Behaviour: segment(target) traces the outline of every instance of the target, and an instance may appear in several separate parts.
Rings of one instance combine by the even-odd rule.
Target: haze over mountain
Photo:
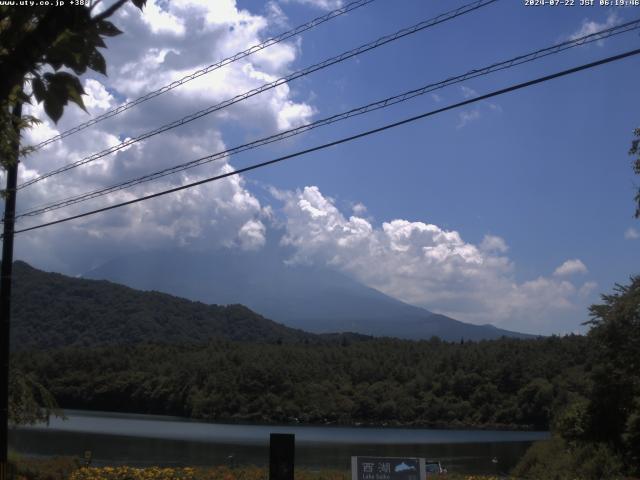
[[[317,333],[338,332],[355,332],[368,335],[387,336],[409,339],[428,339],[435,335],[445,340],[456,341],[462,338],[470,340],[493,339],[503,336],[527,337],[527,335],[500,329],[490,325],[472,325],[407,304],[366,286],[342,274],[328,268],[287,264],[285,250],[277,246],[267,246],[258,252],[244,251],[237,249],[221,250],[211,253],[195,253],[183,251],[149,252],[120,257],[88,272],[86,278],[109,280],[142,290],[155,290],[210,304],[242,304],[266,317],[291,327]]]

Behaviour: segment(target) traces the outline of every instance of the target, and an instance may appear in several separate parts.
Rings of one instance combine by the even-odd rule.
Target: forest
[[[52,393],[62,407],[71,408],[176,415],[215,421],[279,423],[403,425],[445,427],[549,429],[552,412],[585,395],[588,388],[585,375],[591,367],[585,337],[569,336],[530,340],[503,339],[496,341],[450,343],[437,340],[416,342],[388,339],[350,342],[345,336],[342,341],[322,344],[268,344],[216,341],[203,345],[150,344],[85,348],[69,347],[47,351],[25,351],[14,354],[14,360],[20,368],[33,376]]]
[[[91,347],[99,345],[116,345],[155,342],[177,343],[204,342],[211,338],[221,338],[237,341],[264,342],[320,342],[324,340],[318,336],[285,326],[265,318],[242,305],[209,305],[153,291],[140,291],[106,281],[87,280],[38,270],[18,260],[14,265],[14,287],[12,293],[11,349],[48,349],[66,346]]]

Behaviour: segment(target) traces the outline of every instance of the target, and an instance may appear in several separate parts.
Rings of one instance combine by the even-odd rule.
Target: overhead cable
[[[96,198],[205,164],[228,157],[234,154],[253,149],[297,135],[316,128],[332,124],[349,118],[392,106],[436,90],[495,72],[503,70],[527,63],[583,45],[635,30],[640,29],[640,18],[636,20],[538,50],[506,60],[498,62],[482,68],[470,70],[464,74],[450,77],[437,83],[431,83],[422,87],[415,89],[337,114],[303,125],[210,155],[205,156],[174,166],[96,190],[48,203],[18,214],[15,218],[34,216]]]
[[[193,80],[260,51],[271,46],[282,42],[335,18],[361,7],[371,3],[376,0],[357,0],[337,9],[331,11],[308,22],[275,36],[224,59],[187,75],[166,85],[137,98],[120,105],[102,114],[65,131],[33,146],[33,150],[38,150],[47,145],[85,129],[102,121],[120,114],[129,109],[149,100],[172,90]]]
[[[501,95],[526,88],[572,74],[640,54],[640,48],[605,58],[600,60],[558,72],[514,85],[437,109],[347,137],[263,162],[255,164],[208,178],[127,201],[56,220],[13,231],[16,234],[34,230],[105,212],[125,206],[145,201],[172,193],[244,173],[288,160],[375,134],[403,125],[407,124],[451,110]]]
[[[130,138],[118,144],[74,162],[29,180],[18,185],[18,190],[36,183],[52,176],[68,171],[96,160],[141,141],[178,127],[252,97],[259,94],[315,72],[386,44],[455,18],[491,4],[499,0],[478,0],[401,30],[368,43],[321,62],[297,71],[289,75],[268,83],[224,101],[152,130],[136,137]]]

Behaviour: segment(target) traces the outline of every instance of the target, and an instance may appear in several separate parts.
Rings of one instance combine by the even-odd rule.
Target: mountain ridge
[[[532,338],[536,336],[501,329],[492,325],[476,325],[467,323],[408,304],[362,284],[343,274],[327,268],[288,264],[286,252],[273,246],[259,252],[220,251],[206,254],[180,251],[164,252],[147,252],[117,258],[87,272],[85,278],[109,280],[143,290],[155,290],[206,303],[224,304],[235,303],[245,305],[264,316],[282,324],[314,333],[353,332],[365,335],[393,337],[407,339],[428,339],[435,335],[447,341],[496,339],[505,336],[519,338]]]
[[[242,305],[208,305],[159,292],[144,292],[104,280],[87,280],[39,270],[21,261],[15,261],[13,270],[11,343],[14,349],[46,349],[68,346],[85,347],[101,345],[119,345],[145,343],[203,343],[215,339],[267,343],[316,343],[324,341],[322,337],[276,323],[254,312]],[[351,339],[358,337],[347,335]]]

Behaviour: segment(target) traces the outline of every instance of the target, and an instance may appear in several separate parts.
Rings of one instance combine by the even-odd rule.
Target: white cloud
[[[92,217],[28,233],[17,244],[17,258],[25,258],[39,266],[69,273],[81,273],[111,258],[142,249],[170,248],[180,245],[195,249],[228,248],[259,249],[265,244],[268,225],[281,223],[287,232],[282,241],[295,249],[290,261],[327,264],[393,296],[474,323],[499,323],[506,327],[530,331],[556,331],[544,322],[561,312],[577,310],[575,299],[594,287],[576,285],[552,276],[521,282],[514,280],[514,264],[505,254],[509,247],[499,236],[487,235],[478,246],[463,240],[459,232],[447,230],[424,221],[392,219],[378,226],[366,216],[366,206],[358,203],[352,206],[352,216],[347,217],[315,186],[296,192],[276,192],[284,207],[280,216],[251,192],[240,175]],[[106,55],[111,76],[82,79],[89,96],[84,100],[91,115],[97,115],[115,106],[122,97],[133,98],[262,41],[273,20],[238,8],[233,0],[187,0],[154,6],[153,14],[143,18],[132,5],[118,13],[116,23],[126,34],[110,39]],[[283,129],[305,122],[315,113],[311,104],[297,100],[287,84],[212,115],[21,191],[17,211],[102,187],[226,148],[224,125],[243,128],[242,134]],[[295,45],[281,43],[194,81],[31,155],[20,167],[22,181],[118,143],[121,138],[134,136],[287,74],[300,52]],[[20,223],[22,227],[133,198],[233,170],[232,164],[222,160],[97,200]],[[92,117],[71,105],[57,126],[47,121],[28,133],[27,139],[34,144]],[[481,116],[478,109],[460,117],[464,124]],[[316,1],[318,8],[333,8],[338,2]],[[40,118],[46,119],[40,105],[31,110]]]
[[[488,234],[484,236],[483,240],[480,245],[480,250],[487,252],[493,252],[504,253],[508,251],[508,247],[505,241],[500,237],[493,235]]]
[[[631,227],[629,227],[625,232],[624,237],[625,239],[630,240],[635,240],[640,238],[640,232],[638,232],[635,228]]]
[[[84,89],[86,94],[83,98],[85,106],[94,114],[101,113],[112,107],[115,102],[113,97],[106,89],[102,83],[97,80],[89,78],[84,83]]]
[[[571,259],[566,261],[561,265],[554,270],[554,276],[568,276],[578,274],[587,274],[588,270],[585,264],[581,260],[577,259]]]
[[[463,110],[458,115],[459,121],[457,127],[459,130],[472,122],[479,119],[483,116],[483,109],[485,113],[502,113],[502,107],[498,104],[487,101],[480,101],[472,110]],[[462,95],[464,99],[470,99],[479,95],[477,91],[469,87],[462,85],[460,88]]]
[[[286,232],[281,242],[295,249],[290,261],[295,263],[328,265],[353,276],[367,285],[412,304],[419,305],[461,320],[480,324],[491,323],[522,331],[551,332],[563,327],[555,323],[560,317],[573,326],[565,317],[580,313],[580,303],[589,286],[580,289],[571,282],[550,276],[522,282],[514,280],[514,263],[505,255],[507,245],[502,238],[488,234],[479,246],[464,241],[459,232],[446,230],[425,222],[396,219],[385,222],[378,227],[355,213],[349,217],[343,215],[332,200],[323,195],[317,187],[311,186],[295,192],[278,192],[278,198],[284,202],[283,215]]]
[[[149,2],[144,9],[144,13],[141,17],[145,23],[149,26],[151,30],[154,34],[163,33],[167,33],[181,36],[185,34],[185,26],[183,21],[157,2]]]
[[[260,220],[249,220],[239,229],[239,239],[242,248],[246,250],[256,250],[264,246],[266,239],[266,227]]]
[[[463,111],[459,113],[459,122],[457,126],[458,129],[464,128],[465,126],[481,117],[480,111],[477,109],[467,111]]]
[[[342,7],[344,3],[343,0],[283,0],[283,3],[298,3],[306,5],[325,10],[333,10]]]
[[[286,15],[278,3],[274,0],[269,0],[265,7],[270,24],[276,26],[280,28],[286,28],[288,25],[288,19]]]
[[[114,22],[125,34],[108,40],[109,48],[104,51],[110,75],[106,77],[91,73],[83,78],[89,115],[74,106],[67,108],[58,126],[49,121],[39,104],[30,111],[45,121],[26,135],[27,143],[37,143],[115,106],[124,98],[131,99],[263,41],[271,25],[269,18],[238,8],[234,0],[186,0],[178,2],[149,1],[143,14],[130,4],[117,12]],[[100,261],[139,248],[166,248],[180,244],[194,248],[238,247],[253,250],[264,244],[266,210],[238,176],[215,182],[56,227],[34,231],[19,242],[17,253],[39,265],[71,273],[84,272],[83,263]],[[306,122],[315,113],[312,105],[295,100],[288,85],[281,86],[226,109],[129,147],[109,156],[27,188],[19,196],[18,211],[99,188],[225,149],[223,126],[244,127],[246,134],[272,132]],[[288,74],[300,50],[286,41],[197,79],[31,155],[20,166],[20,182],[118,144],[123,138],[135,136]],[[94,208],[127,200],[233,170],[228,161],[218,161],[98,199],[21,222],[22,227],[52,220]]]
[[[462,92],[463,97],[466,99],[474,97],[478,95],[478,93],[473,89],[463,85],[460,88]]]
[[[293,102],[289,100],[284,100],[278,107],[277,123],[279,130],[288,130],[309,122],[309,120],[316,112],[314,108],[308,105]]]
[[[361,215],[366,214],[367,210],[367,208],[363,203],[359,202],[357,203],[356,203],[352,206],[352,210],[355,215]]]
[[[593,281],[587,281],[581,286],[579,290],[579,294],[583,297],[587,297],[592,293],[594,292],[597,287],[597,283]]]
[[[584,19],[582,23],[581,28],[569,36],[570,40],[574,40],[581,37],[595,33],[604,29],[610,28],[620,23],[620,19],[616,12],[613,11],[608,14],[606,21],[602,22],[593,21],[593,20]],[[596,42],[598,46],[602,46],[605,42],[603,41]]]

